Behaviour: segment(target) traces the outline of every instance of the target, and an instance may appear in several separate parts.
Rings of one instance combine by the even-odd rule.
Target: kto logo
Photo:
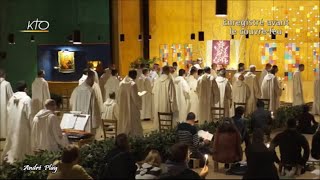
[[[28,21],[27,28],[26,30],[21,30],[21,32],[49,32],[48,28],[49,28],[50,25],[48,21],[44,21],[40,20],[37,18],[36,20],[32,21]]]

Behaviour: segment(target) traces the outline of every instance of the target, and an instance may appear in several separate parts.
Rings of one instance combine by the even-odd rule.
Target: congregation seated
[[[280,133],[276,135],[274,139],[271,141],[270,150],[275,150],[276,147],[279,146],[281,158],[279,168],[281,172],[282,170],[283,175],[290,176],[296,174],[300,175],[298,174],[304,173],[305,166],[307,161],[309,158],[310,150],[309,145],[307,140],[302,134],[297,131],[296,126],[296,120],[294,119],[289,119],[287,122],[287,129]],[[303,150],[303,156],[302,153],[302,148]]]
[[[245,111],[244,107],[240,106],[237,106],[235,110],[235,116],[232,117],[233,122],[238,130],[241,136],[242,143],[244,141],[246,146],[248,146],[250,140],[249,135],[247,131],[247,128],[245,124],[245,119],[244,121],[243,116],[245,112]]]
[[[189,112],[187,116],[186,122],[181,122],[183,123],[178,124],[177,129],[178,142],[183,143],[188,145],[191,152],[190,158],[200,159],[200,166],[203,166],[205,162],[205,159],[203,153],[199,150],[201,145],[202,150],[206,148],[202,148],[203,146],[200,142],[198,134],[198,131],[195,125],[195,121],[196,117],[194,113],[193,112]],[[208,143],[207,140],[206,143]]]
[[[143,161],[140,166],[138,163],[138,168],[136,174],[135,179],[158,179],[161,173],[161,158],[160,153],[156,150],[151,150],[148,154],[144,161]]]
[[[278,173],[274,163],[276,159],[274,152],[269,150],[264,143],[264,132],[262,129],[256,128],[253,132],[252,143],[247,147],[245,151],[247,159],[247,165],[248,169],[243,177],[243,179],[279,179]]]
[[[314,134],[318,126],[318,124],[315,120],[314,116],[313,115],[309,113],[309,106],[307,105],[303,105],[303,112],[298,118],[298,126],[297,128],[300,133],[305,134]]]
[[[68,145],[69,143],[66,135],[62,133],[60,126],[58,117],[55,115],[55,111],[57,106],[55,101],[51,99],[47,99],[45,103],[45,109],[40,110],[35,116],[32,122],[31,139],[31,146],[33,151],[45,150],[52,151],[58,151]]]
[[[91,179],[93,178],[89,175],[88,175],[84,168],[78,164],[80,158],[80,154],[79,147],[73,144],[69,145],[65,148],[64,149],[62,153],[61,160],[56,161],[52,164],[57,167],[57,171],[55,173],[51,172],[49,173],[48,178],[49,179]]]
[[[313,135],[312,140],[311,152],[311,156],[315,159],[320,160],[320,126],[319,126],[315,134]]]
[[[264,103],[263,101],[259,100],[257,102],[257,109],[252,113],[251,117],[252,129],[253,131],[258,128],[261,128],[264,132],[268,139],[270,139],[271,127],[272,119],[271,112],[267,110],[264,109],[265,104]]]
[[[170,152],[169,159],[166,161],[164,171],[162,175],[161,174],[160,179],[201,179],[206,177],[208,173],[208,166],[204,166],[199,175],[198,173],[197,173],[190,169],[187,162],[189,158],[189,146],[185,144],[181,143],[176,143],[178,144],[174,144],[170,149]]]
[[[106,156],[105,159],[106,165],[103,176],[103,179],[134,179],[135,177],[136,171],[137,169],[136,162],[133,156],[130,151],[130,147],[128,138],[126,134],[120,134],[116,136],[115,141],[115,148],[110,151]]]
[[[228,167],[228,164],[238,162],[242,160],[242,154],[243,154],[241,146],[241,139],[239,131],[237,129],[230,118],[225,118],[222,124],[218,127],[214,137],[213,148],[213,157],[212,157],[215,162],[224,163],[226,164],[226,167]],[[214,166],[216,172],[218,168],[219,167]]]

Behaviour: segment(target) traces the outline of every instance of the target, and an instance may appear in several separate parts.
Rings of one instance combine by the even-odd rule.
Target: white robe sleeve
[[[178,111],[176,96],[176,92],[174,84],[172,80],[170,80],[168,90],[169,100],[170,104],[171,112],[175,112]]]
[[[220,99],[220,92],[217,82],[216,83],[215,78],[212,82],[212,87],[213,99],[214,97],[213,101],[213,105],[212,105],[214,108],[215,104],[219,103]]]
[[[187,82],[185,81],[184,80],[182,84],[183,88],[183,92],[185,99],[190,99],[190,88]]]
[[[12,96],[13,94],[13,91],[10,83],[8,83],[6,87],[6,91],[7,97],[6,95],[7,99],[7,103]]]
[[[68,145],[69,143],[64,136],[60,127],[58,118],[55,116],[53,115],[48,117],[49,125],[49,131],[53,132],[50,134],[53,135],[52,139],[54,139],[56,143],[62,147],[64,147]]]
[[[43,84],[43,105],[44,107],[45,103],[46,100],[51,98],[50,95],[49,87],[47,82],[45,81]]]
[[[142,100],[140,96],[138,94],[138,89],[136,84],[133,84],[132,87],[132,89],[130,93],[131,93],[131,96],[133,100],[133,102],[138,108],[140,111],[142,108]]]

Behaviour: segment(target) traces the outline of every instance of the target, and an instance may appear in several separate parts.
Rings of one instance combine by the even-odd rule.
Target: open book
[[[62,118],[60,125],[61,129],[67,129],[84,130],[89,118],[89,115],[83,114],[78,115],[67,113],[65,113]]]
[[[207,131],[200,130],[199,132],[198,130],[198,136],[206,140],[207,140],[211,141],[213,137],[213,134],[212,134]]]

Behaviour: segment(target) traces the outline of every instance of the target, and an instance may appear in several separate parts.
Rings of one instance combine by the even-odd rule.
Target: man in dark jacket
[[[253,112],[251,117],[252,129],[254,130],[258,128],[262,129],[267,136],[268,139],[270,139],[271,127],[272,119],[271,112],[267,110],[264,109],[264,107],[265,105],[263,101],[259,100],[258,99],[257,105],[257,109]]]
[[[244,141],[246,146],[246,148],[249,144],[250,139],[248,134],[246,125],[245,124],[245,120],[241,117],[243,116],[245,111],[244,107],[240,106],[237,106],[235,110],[235,115],[236,116],[232,117],[233,122],[237,128],[241,136],[242,142]]]
[[[298,125],[297,129],[300,133],[305,134],[314,134],[317,128],[318,124],[315,120],[314,116],[313,115],[309,113],[309,106],[307,105],[303,105],[303,112],[298,118]],[[312,126],[311,124],[312,122]]]
[[[318,129],[314,135],[313,134],[312,143],[311,156],[315,159],[320,160],[320,127],[319,125]]]

